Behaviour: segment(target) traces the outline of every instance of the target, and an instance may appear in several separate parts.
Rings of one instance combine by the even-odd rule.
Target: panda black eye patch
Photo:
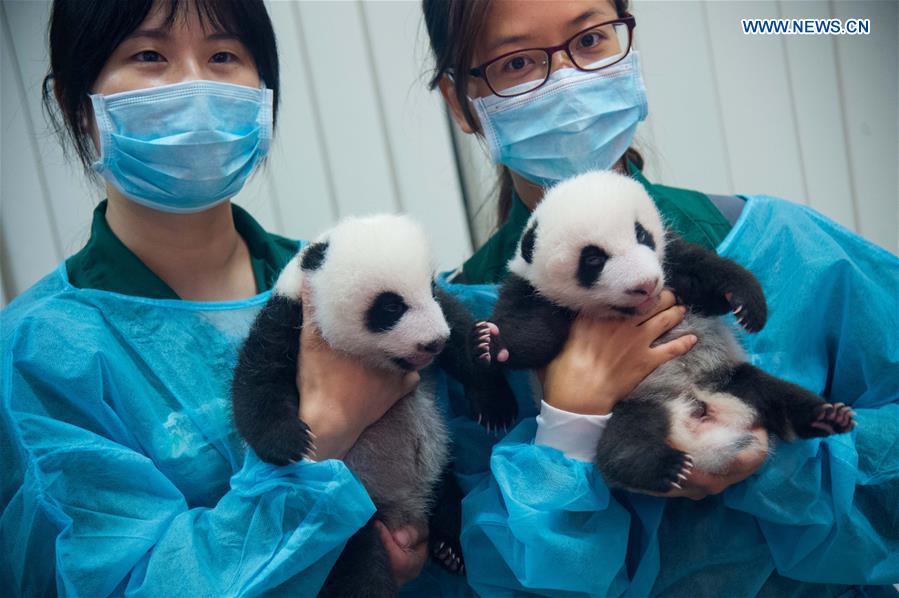
[[[408,307],[401,296],[392,292],[387,291],[379,294],[371,304],[366,313],[366,325],[369,330],[374,333],[386,332],[394,327],[408,309]]]
[[[639,222],[635,222],[635,230],[637,242],[644,245],[648,246],[650,249],[655,250],[656,246],[654,239],[651,233],[648,232]]]
[[[609,257],[607,253],[595,245],[588,245],[582,249],[579,261],[577,275],[578,282],[582,287],[589,288],[599,279],[605,264]]]

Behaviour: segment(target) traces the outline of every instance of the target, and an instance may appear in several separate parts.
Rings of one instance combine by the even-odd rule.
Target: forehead
[[[587,27],[600,22],[617,18],[613,0],[494,0],[487,14],[485,23],[476,48],[476,59],[483,61],[518,48],[550,46],[561,43],[568,37]]]
[[[209,0],[155,0],[149,12],[137,29],[142,30],[153,30],[173,33],[193,33],[199,35],[206,35],[218,33],[226,33],[238,38],[240,33],[236,17],[228,3]]]

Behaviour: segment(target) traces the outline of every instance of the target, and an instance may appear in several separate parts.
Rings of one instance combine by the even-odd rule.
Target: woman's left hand
[[[399,587],[418,577],[426,562],[428,555],[428,530],[426,526],[406,525],[391,531],[381,521],[376,521],[375,525],[388,554],[394,579]]]
[[[694,469],[691,475],[683,485],[683,490],[673,490],[663,495],[667,497],[685,497],[695,500],[700,500],[709,495],[715,495],[722,492],[731,485],[741,482],[757,471],[764,463],[768,455],[768,432],[763,428],[755,428],[751,431],[757,441],[739,453],[729,471],[725,474],[718,475],[700,471]]]

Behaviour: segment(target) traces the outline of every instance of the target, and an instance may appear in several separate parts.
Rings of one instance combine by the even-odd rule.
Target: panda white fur
[[[731,331],[718,316],[733,310],[742,326],[752,333],[762,328],[768,315],[764,297],[756,278],[737,264],[667,233],[652,200],[637,181],[609,171],[595,171],[564,181],[548,191],[529,219],[490,322],[477,323],[471,338],[472,359],[486,369],[543,367],[561,351],[574,317],[582,312],[601,319],[651,312],[663,287],[668,285],[690,310],[683,322],[656,342],[660,343],[691,333],[700,339],[690,352],[656,369],[624,400],[618,403],[597,448],[597,464],[610,486],[646,492],[665,492],[680,486],[695,468],[714,473],[726,472],[737,453],[755,443],[749,429],[760,424],[785,439],[830,435],[854,428],[851,409],[841,404],[831,405],[805,389],[773,377],[750,365]]]
[[[407,216],[386,215],[346,219],[299,252],[284,269],[267,304],[260,312],[241,350],[232,385],[234,420],[239,432],[262,459],[279,465],[296,461],[309,454],[313,440],[305,423],[298,418],[298,396],[295,379],[302,314],[302,296],[311,298],[312,320],[330,346],[375,367],[400,371],[421,370],[437,358],[450,373],[463,380],[470,377],[466,337],[474,322],[463,307],[434,283],[427,240],[421,228]],[[432,385],[426,375],[416,391],[398,401],[380,420],[366,429],[343,460],[361,480],[378,509],[377,517],[390,528],[430,520],[432,554],[451,571],[460,572],[463,566],[458,542],[461,494],[447,469],[449,438],[437,406]],[[325,595],[394,595],[386,554],[371,521],[350,540],[322,590]],[[511,393],[501,375],[486,380],[479,376],[476,381],[482,401]]]

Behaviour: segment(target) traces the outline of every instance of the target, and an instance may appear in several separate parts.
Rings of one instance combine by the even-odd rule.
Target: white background
[[[807,204],[895,253],[899,220],[897,113],[899,109],[897,7],[896,1],[689,1],[636,0],[637,34],[651,114],[638,133],[637,146],[647,160],[647,174],[652,181],[715,193],[770,194]],[[429,232],[441,270],[458,265],[493,227],[493,171],[475,140],[452,130],[438,95],[424,89],[430,63],[418,1],[273,0],[268,3],[278,38],[282,68],[282,102],[275,144],[269,164],[236,199],[269,229],[296,238],[310,238],[345,214],[405,210],[420,219]],[[44,0],[3,0],[0,27],[0,128],[1,302],[7,302],[81,247],[88,237],[91,210],[101,196],[76,165],[67,163],[40,109],[40,83],[47,70],[46,29],[50,3]],[[869,36],[744,36],[739,19],[754,17],[870,18],[873,30]]]

